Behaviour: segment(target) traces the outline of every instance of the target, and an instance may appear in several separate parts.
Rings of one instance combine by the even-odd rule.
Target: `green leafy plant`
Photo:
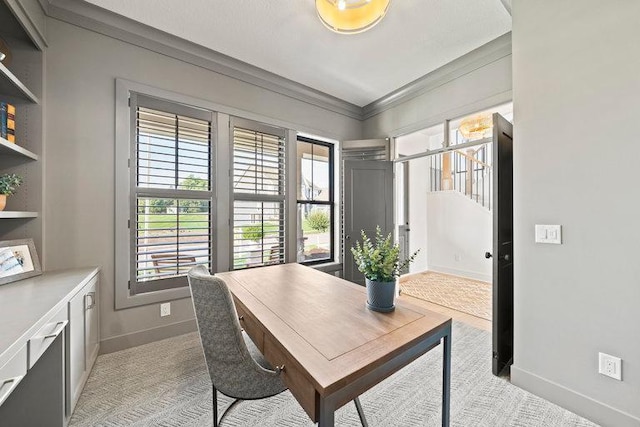
[[[208,191],[208,180],[204,178],[199,178],[192,174],[189,174],[180,184],[180,188],[189,190],[204,191]],[[210,203],[206,200],[182,200],[180,206],[184,212],[191,213],[203,213],[207,211]]]
[[[23,179],[21,176],[14,174],[5,174],[0,177],[0,194],[9,196],[14,194],[19,186],[23,183]]]
[[[402,270],[415,260],[419,250],[415,252],[404,261],[400,261],[400,248],[398,244],[391,244],[391,233],[385,238],[382,234],[381,228],[377,225],[375,239],[374,243],[367,235],[364,230],[361,231],[362,243],[357,241],[355,247],[350,248],[359,271],[363,273],[367,279],[380,282],[394,282]]]
[[[168,208],[176,204],[175,200],[167,199],[151,199],[149,202],[149,212],[155,214],[165,214]],[[139,213],[144,213],[144,207],[142,207],[142,212]]]
[[[208,180],[204,178],[197,178],[194,174],[190,174],[184,179],[182,181],[179,185],[181,189],[194,190],[206,191],[208,188]]]
[[[242,228],[242,233],[243,239],[257,242],[264,238],[264,232],[263,227],[260,223],[255,225],[247,225]]]
[[[310,227],[314,230],[321,232],[325,232],[329,229],[330,225],[330,220],[329,215],[326,211],[319,209],[312,209],[307,216],[307,221]]]

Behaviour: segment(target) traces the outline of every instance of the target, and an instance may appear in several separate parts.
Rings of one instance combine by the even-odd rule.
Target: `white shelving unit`
[[[37,0],[0,0],[0,36],[6,43],[11,52],[11,63],[0,64],[0,101],[13,104],[16,108],[16,144],[0,137],[0,174],[17,174],[23,178],[23,182],[15,194],[8,197],[6,211],[0,211],[0,240],[8,240],[33,238],[39,255],[43,252],[42,242],[43,220],[43,168],[41,156],[43,149],[43,108],[40,100],[43,94],[44,68],[44,59],[43,50],[47,43],[43,37],[46,20],[43,12]]]

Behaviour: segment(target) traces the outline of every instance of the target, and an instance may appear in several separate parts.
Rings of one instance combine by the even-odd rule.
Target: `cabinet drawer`
[[[264,334],[261,328],[255,318],[246,311],[238,304],[236,304],[236,308],[241,326],[246,332],[250,337],[258,349],[262,352],[264,352]]]
[[[11,393],[24,377],[27,371],[27,347],[23,346],[7,363],[0,368],[0,404],[1,406]]]
[[[282,349],[281,345],[268,337],[264,337],[264,355],[267,361],[274,367],[284,365],[284,371],[282,372],[283,380],[290,391],[296,398],[313,422],[317,421],[316,416],[316,408],[315,389],[313,385],[301,371],[298,364]]]
[[[31,369],[41,356],[64,329],[68,323],[68,319],[66,307],[64,307],[55,315],[37,332],[31,338],[28,343],[28,368]]]

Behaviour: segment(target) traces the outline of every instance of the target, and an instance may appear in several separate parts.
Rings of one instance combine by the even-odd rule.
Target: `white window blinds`
[[[274,264],[285,263],[285,145],[284,130],[272,128],[255,123],[235,119],[232,123],[233,153],[233,227],[232,234],[233,246],[232,265],[234,269],[239,269]]]
[[[131,181],[132,185],[131,198],[132,213],[130,223],[132,257],[130,287],[133,294],[187,285],[185,274],[194,265],[203,264],[212,269],[212,216],[213,208],[212,175],[212,113],[197,109],[133,94],[131,101],[132,125]]]

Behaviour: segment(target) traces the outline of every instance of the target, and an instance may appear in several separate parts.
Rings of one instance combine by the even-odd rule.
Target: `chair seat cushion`
[[[272,366],[269,363],[264,357],[263,355],[245,331],[242,331],[243,338],[252,357],[258,364],[264,368],[269,370],[273,370]]]

